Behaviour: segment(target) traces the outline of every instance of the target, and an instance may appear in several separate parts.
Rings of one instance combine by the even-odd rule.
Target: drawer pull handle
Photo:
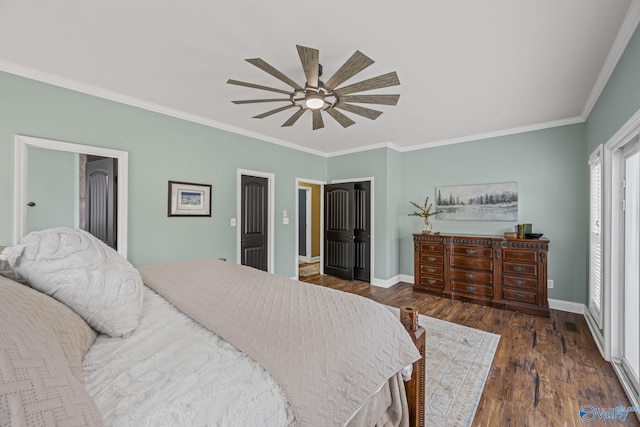
[[[432,262],[436,261],[436,258],[435,257],[429,257],[426,259],[430,262]]]
[[[521,272],[525,270],[525,267],[521,266],[513,266],[513,270],[518,271],[516,272]]]
[[[472,286],[466,286],[466,289],[471,292],[472,292],[476,291],[476,287]]]
[[[526,283],[525,282],[524,280],[520,280],[518,279],[513,282],[518,286],[522,286]]]
[[[526,297],[522,294],[519,293],[514,295],[517,299],[522,300]]]
[[[434,268],[429,268],[426,270],[430,273],[433,273],[437,270]]]
[[[475,274],[470,273],[466,273],[466,277],[469,279],[473,279],[475,278]]]
[[[436,280],[432,279],[428,279],[427,281],[430,285],[434,285],[436,282]]]
[[[436,250],[435,249],[435,246],[429,246],[429,250],[432,251]]]
[[[477,251],[474,249],[466,249],[466,253],[469,254],[475,254]]]
[[[469,265],[473,265],[474,263],[474,261],[472,260],[467,260],[467,264]]]

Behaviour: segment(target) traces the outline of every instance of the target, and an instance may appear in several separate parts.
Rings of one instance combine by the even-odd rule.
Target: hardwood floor
[[[544,318],[445,299],[413,291],[411,284],[400,283],[386,289],[357,281],[347,281],[324,275],[304,281],[360,295],[381,303],[397,307],[410,304],[417,306],[420,314],[494,333],[501,337],[474,420],[473,426],[546,426],[621,425],[640,426],[636,414],[630,413],[624,425],[617,420],[601,420],[596,417],[593,422],[586,423],[579,416],[580,406],[591,405],[595,408],[611,408],[631,406],[610,364],[601,357],[583,316],[551,309],[551,318]]]

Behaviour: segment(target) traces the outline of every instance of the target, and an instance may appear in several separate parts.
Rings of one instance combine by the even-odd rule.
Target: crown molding
[[[400,149],[401,152],[407,152],[455,144],[475,141],[523,133],[569,125],[586,122],[581,116],[530,125],[491,132],[476,134],[458,138],[437,141],[408,146]]]
[[[640,0],[632,0],[619,31],[600,72],[582,111],[581,116],[586,120],[590,114],[615,69],[628,44],[640,22]]]
[[[193,114],[170,108],[164,106],[86,84],[9,62],[0,60],[0,71],[59,87],[138,108],[183,120],[214,128],[293,149],[322,157],[327,157],[327,153],[293,143],[212,120]]]
[[[403,148],[396,144],[391,142],[382,142],[384,143],[379,143],[358,147],[342,150],[331,152],[325,155],[328,157],[333,157],[340,156],[379,149],[382,148],[386,148],[401,152],[403,151]]]

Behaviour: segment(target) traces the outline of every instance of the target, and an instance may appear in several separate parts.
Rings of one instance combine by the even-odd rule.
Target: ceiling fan
[[[353,104],[368,104],[397,105],[400,94],[371,94],[359,95],[355,93],[399,85],[399,80],[395,71],[345,86],[339,86],[375,62],[357,50],[325,83],[319,79],[322,74],[322,66],[319,62],[319,50],[297,45],[298,52],[307,81],[303,87],[260,58],[245,59],[250,63],[280,80],[292,88],[286,90],[230,79],[226,83],[235,85],[279,93],[288,96],[279,98],[257,99],[231,101],[235,104],[266,103],[273,102],[288,102],[283,106],[252,117],[261,119],[288,109],[297,109],[289,119],[283,123],[282,127],[292,126],[307,110],[311,110],[313,131],[325,127],[321,111],[325,112],[345,128],[355,124],[353,120],[338,110],[350,112],[374,120],[383,112]]]

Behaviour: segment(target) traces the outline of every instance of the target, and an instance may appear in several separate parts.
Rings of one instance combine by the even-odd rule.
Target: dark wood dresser
[[[414,289],[443,297],[542,316],[549,316],[547,293],[547,264],[549,239],[507,239],[501,236],[448,235],[440,234],[414,234]]]

